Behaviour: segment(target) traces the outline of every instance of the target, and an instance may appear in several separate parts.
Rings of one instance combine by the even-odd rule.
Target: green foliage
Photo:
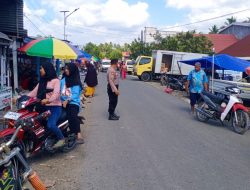
[[[101,53],[97,45],[90,42],[85,45],[84,50],[88,53],[92,55],[100,58]]]
[[[238,20],[236,18],[232,16],[232,17],[226,19],[227,21],[225,23],[226,26],[236,22]]]
[[[159,34],[158,33],[155,37],[156,42],[152,43],[148,43],[144,44],[138,40],[135,39],[130,45],[131,57],[135,59],[138,56],[143,54],[144,55],[150,55],[152,54],[152,50],[164,50],[173,51],[186,52],[199,53],[203,53],[210,54],[212,50],[211,51],[212,43],[205,36],[201,35],[197,35],[195,31],[190,31],[188,32],[184,32],[180,33],[175,36],[169,36],[164,38]]]
[[[128,49],[128,44],[124,44],[124,46],[122,46],[118,44],[113,44],[112,42],[108,43],[102,43],[98,45],[94,44],[90,42],[84,46],[84,50],[88,53],[97,57],[101,59],[107,58],[109,59],[113,58],[120,59],[122,58],[122,51],[127,51]]]
[[[84,50],[89,53],[102,59],[105,58],[114,59],[112,58],[121,59],[122,57],[122,51],[129,51],[130,53],[131,59],[136,59],[140,55],[148,55],[148,56],[152,55],[152,50],[161,50],[178,51],[183,52],[202,53],[209,54],[212,50],[211,51],[212,44],[205,36],[198,34],[194,31],[184,32],[180,33],[175,36],[169,36],[164,38],[158,33],[155,37],[155,42],[151,43],[143,43],[140,39],[136,39],[129,44],[120,45],[118,44],[107,43],[96,45],[92,43],[86,44]]]
[[[110,54],[109,58],[112,59],[121,59],[122,55],[122,51],[118,49],[116,49],[112,50],[112,52]]]
[[[209,30],[210,31],[209,34],[217,34],[219,31],[219,29],[217,25],[213,25]]]

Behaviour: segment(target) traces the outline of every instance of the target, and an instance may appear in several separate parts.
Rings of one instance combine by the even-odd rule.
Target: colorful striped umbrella
[[[48,58],[61,59],[76,59],[83,54],[76,48],[68,43],[64,41],[59,40],[54,38],[46,38],[44,39],[40,39],[34,40],[32,41],[20,48],[18,50],[30,56],[35,56]]]

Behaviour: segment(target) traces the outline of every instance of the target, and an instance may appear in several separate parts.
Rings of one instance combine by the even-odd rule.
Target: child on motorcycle
[[[41,100],[41,104],[38,109],[45,111],[50,109],[51,114],[48,119],[47,126],[49,130],[53,132],[56,136],[58,140],[58,142],[52,147],[57,148],[62,146],[65,144],[65,140],[62,131],[58,128],[56,124],[61,114],[62,108],[62,104],[60,98],[60,81],[57,77],[55,69],[52,63],[42,63],[40,69],[40,80],[36,87],[27,95],[30,97],[36,97]],[[49,93],[46,92],[46,89],[52,89],[53,91]]]
[[[82,90],[82,84],[80,78],[78,67],[73,63],[72,63],[65,65],[65,71],[63,79],[61,81],[61,99],[63,102],[63,106],[66,110],[67,116],[67,118],[69,122],[69,127],[71,132],[76,134],[77,136],[77,140],[78,144],[83,144],[84,140],[81,135],[80,126],[80,121],[78,117],[79,110],[80,106],[80,98]]]

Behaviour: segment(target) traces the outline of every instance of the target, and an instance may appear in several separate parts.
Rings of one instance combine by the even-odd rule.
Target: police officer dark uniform
[[[107,90],[109,98],[109,110],[108,108],[109,115],[109,120],[119,120],[120,117],[115,114],[115,110],[118,102],[118,97],[120,93],[119,90],[119,76],[117,72],[116,73],[118,62],[118,60],[116,59],[112,59],[111,62],[111,67],[108,69],[107,74],[107,79],[108,83]]]

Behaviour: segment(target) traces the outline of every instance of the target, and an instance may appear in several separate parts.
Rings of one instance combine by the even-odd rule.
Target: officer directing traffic
[[[109,98],[109,110],[108,108],[109,116],[109,120],[119,120],[120,117],[119,116],[115,114],[115,110],[118,102],[118,96],[120,95],[119,88],[119,76],[117,72],[116,73],[118,64],[118,59],[112,59],[111,61],[111,65],[107,72],[107,79],[108,83],[107,90]]]

